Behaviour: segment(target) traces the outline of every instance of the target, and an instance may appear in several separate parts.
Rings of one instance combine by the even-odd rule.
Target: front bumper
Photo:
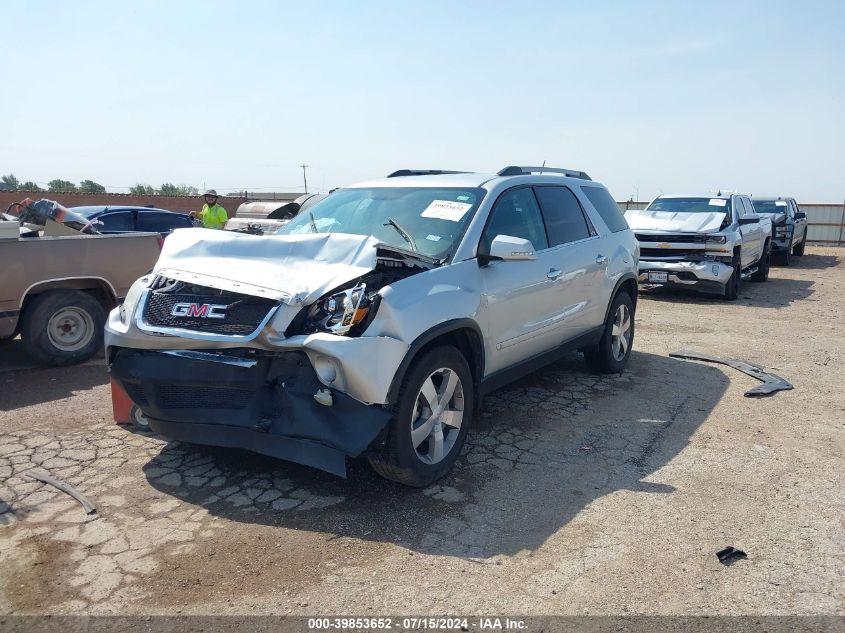
[[[733,271],[730,265],[713,260],[693,262],[689,261],[671,262],[651,261],[640,259],[639,264],[639,281],[641,285],[664,286],[662,285],[688,287],[701,290],[720,291],[728,281]],[[667,272],[667,282],[650,282],[648,272]]]
[[[771,242],[771,252],[775,254],[786,251],[791,249],[791,234],[786,236],[773,238]]]
[[[247,349],[230,350],[226,353],[156,351],[114,348],[110,352],[110,373],[149,420],[152,429],[171,439],[194,443],[245,449],[315,467],[345,477],[345,457],[361,455],[376,442],[391,417],[390,408],[379,405],[366,405],[337,390],[331,390],[331,405],[318,403],[314,395],[325,389],[307,355],[301,351],[273,353]]]

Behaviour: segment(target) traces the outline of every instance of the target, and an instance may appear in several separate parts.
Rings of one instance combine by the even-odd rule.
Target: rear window
[[[625,230],[629,228],[622,212],[607,190],[603,187],[585,186],[581,186],[582,191],[587,197],[596,209],[611,232],[617,232]]]
[[[180,228],[190,226],[190,222],[187,217],[180,214],[171,214],[151,212],[140,212],[138,215],[138,230],[163,233],[168,232],[175,228]]]
[[[102,225],[96,228],[101,231],[133,231],[132,220],[132,216],[130,212],[112,212],[101,215],[96,218]]]

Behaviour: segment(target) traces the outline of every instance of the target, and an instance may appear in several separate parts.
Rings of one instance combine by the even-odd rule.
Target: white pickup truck
[[[625,216],[640,245],[639,280],[641,285],[684,287],[721,294],[729,301],[737,298],[741,280],[749,278],[753,281],[764,282],[768,278],[771,252],[772,222],[767,216],[757,214],[749,197],[745,195],[721,193],[715,195],[662,195],[653,200],[645,210],[628,210]]]

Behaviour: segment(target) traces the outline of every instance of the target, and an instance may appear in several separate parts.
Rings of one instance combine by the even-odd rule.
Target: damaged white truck
[[[750,198],[744,194],[719,193],[712,196],[660,195],[643,210],[628,210],[625,216],[640,245],[639,280],[643,286],[670,286],[720,294],[731,301],[737,298],[742,278],[762,282],[768,280],[772,242],[772,223],[770,218],[756,213]]]
[[[107,355],[114,386],[157,433],[174,440],[247,449],[345,475],[346,456],[366,456],[379,474],[408,485],[423,487],[448,472],[457,458],[482,395],[573,350],[582,350],[592,370],[621,373],[631,354],[637,293],[637,242],[607,190],[579,171],[511,166],[495,174],[402,170],[387,178],[343,188],[294,218],[275,235],[256,236],[197,229],[172,233],[154,270],[134,284],[122,306],[111,313],[106,328]]]

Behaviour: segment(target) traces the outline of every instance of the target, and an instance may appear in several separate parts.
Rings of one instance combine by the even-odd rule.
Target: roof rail
[[[391,173],[386,177],[390,178],[394,177],[411,176],[434,175],[451,174],[455,174],[470,173],[465,171],[439,170],[429,170],[407,169],[401,169]]]
[[[541,166],[507,166],[498,172],[497,176],[506,176],[529,175],[535,173],[553,173],[586,180],[592,180],[585,172],[567,169]]]

